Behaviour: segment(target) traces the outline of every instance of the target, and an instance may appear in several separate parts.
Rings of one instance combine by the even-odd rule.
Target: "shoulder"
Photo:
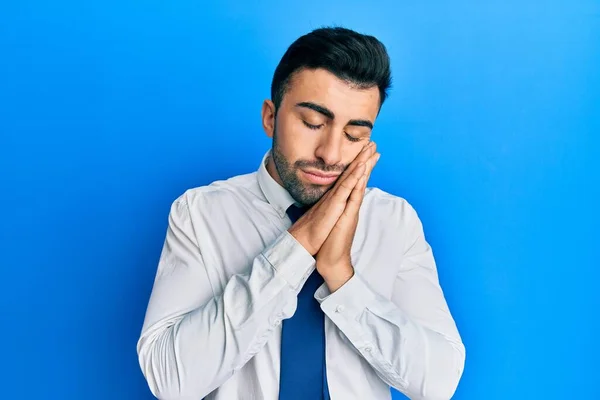
[[[388,223],[411,224],[419,220],[417,213],[413,206],[404,198],[387,192],[375,187],[367,189],[363,202],[366,207],[369,214],[377,216]]]
[[[256,177],[256,172],[235,176],[228,179],[215,181],[208,185],[191,188],[187,190],[176,198],[172,203],[171,208],[171,213],[180,214],[187,214],[193,218],[203,215],[209,215],[213,212],[226,209],[230,206],[238,205],[242,202],[251,201],[261,196],[261,192]]]
[[[377,188],[373,188],[365,194],[363,204],[366,206],[364,212],[361,206],[361,217],[364,217],[366,228],[375,230],[379,232],[379,237],[388,237],[392,238],[394,245],[401,244],[404,253],[410,250],[417,243],[425,237],[422,223],[415,209],[405,198],[391,194]]]

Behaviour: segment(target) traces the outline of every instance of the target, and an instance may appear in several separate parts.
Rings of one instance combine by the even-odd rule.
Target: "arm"
[[[173,203],[169,217],[169,225],[144,323],[137,347],[140,366],[153,394],[160,399],[199,399],[211,392],[227,380],[262,348],[280,321],[291,316],[295,312],[297,294],[314,268],[314,258],[286,231],[249,264],[247,273],[231,277],[222,294],[215,295],[210,285],[201,250],[198,246],[189,212],[186,194]]]
[[[382,380],[412,399],[435,400],[450,399],[455,392],[464,367],[465,350],[439,284],[435,261],[430,247],[425,239],[420,220],[411,206],[405,203],[410,220],[402,264],[397,275],[391,300],[382,297],[357,273],[334,293],[330,293],[325,284],[317,294],[323,310],[327,315],[347,337],[361,355],[370,363]]]

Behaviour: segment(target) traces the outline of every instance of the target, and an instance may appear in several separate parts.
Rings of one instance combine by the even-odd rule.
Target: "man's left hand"
[[[357,184],[353,190],[349,198],[344,211],[325,241],[316,256],[316,267],[318,272],[323,278],[331,293],[335,292],[353,276],[354,270],[351,261],[351,248],[358,222],[359,212],[371,171],[379,159],[380,154],[376,152],[376,144],[372,142],[369,144],[372,148],[365,150],[370,153],[366,163],[365,174]]]

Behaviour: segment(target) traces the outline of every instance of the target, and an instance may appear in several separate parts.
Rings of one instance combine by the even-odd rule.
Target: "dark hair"
[[[380,95],[380,107],[387,97],[387,91],[391,86],[390,60],[385,47],[376,37],[358,33],[352,30],[340,27],[326,27],[317,29],[297,39],[286,51],[275,70],[271,87],[271,97],[277,111],[294,73],[304,69],[325,69],[339,78],[361,89],[378,86]]]

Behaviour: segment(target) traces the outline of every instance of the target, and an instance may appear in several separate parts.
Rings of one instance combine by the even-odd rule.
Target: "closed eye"
[[[302,120],[303,124],[310,129],[315,130],[317,130],[324,126],[324,124],[314,125]],[[361,138],[357,138],[348,134],[349,133],[345,133],[347,139],[352,142],[357,142],[361,140]]]
[[[314,125],[307,122],[303,120],[302,119],[303,124],[310,129],[315,130],[316,130],[322,127],[325,124]]]
[[[350,135],[346,133],[345,134],[348,140],[350,140],[352,142],[357,142],[361,140],[361,138],[357,138]]]

